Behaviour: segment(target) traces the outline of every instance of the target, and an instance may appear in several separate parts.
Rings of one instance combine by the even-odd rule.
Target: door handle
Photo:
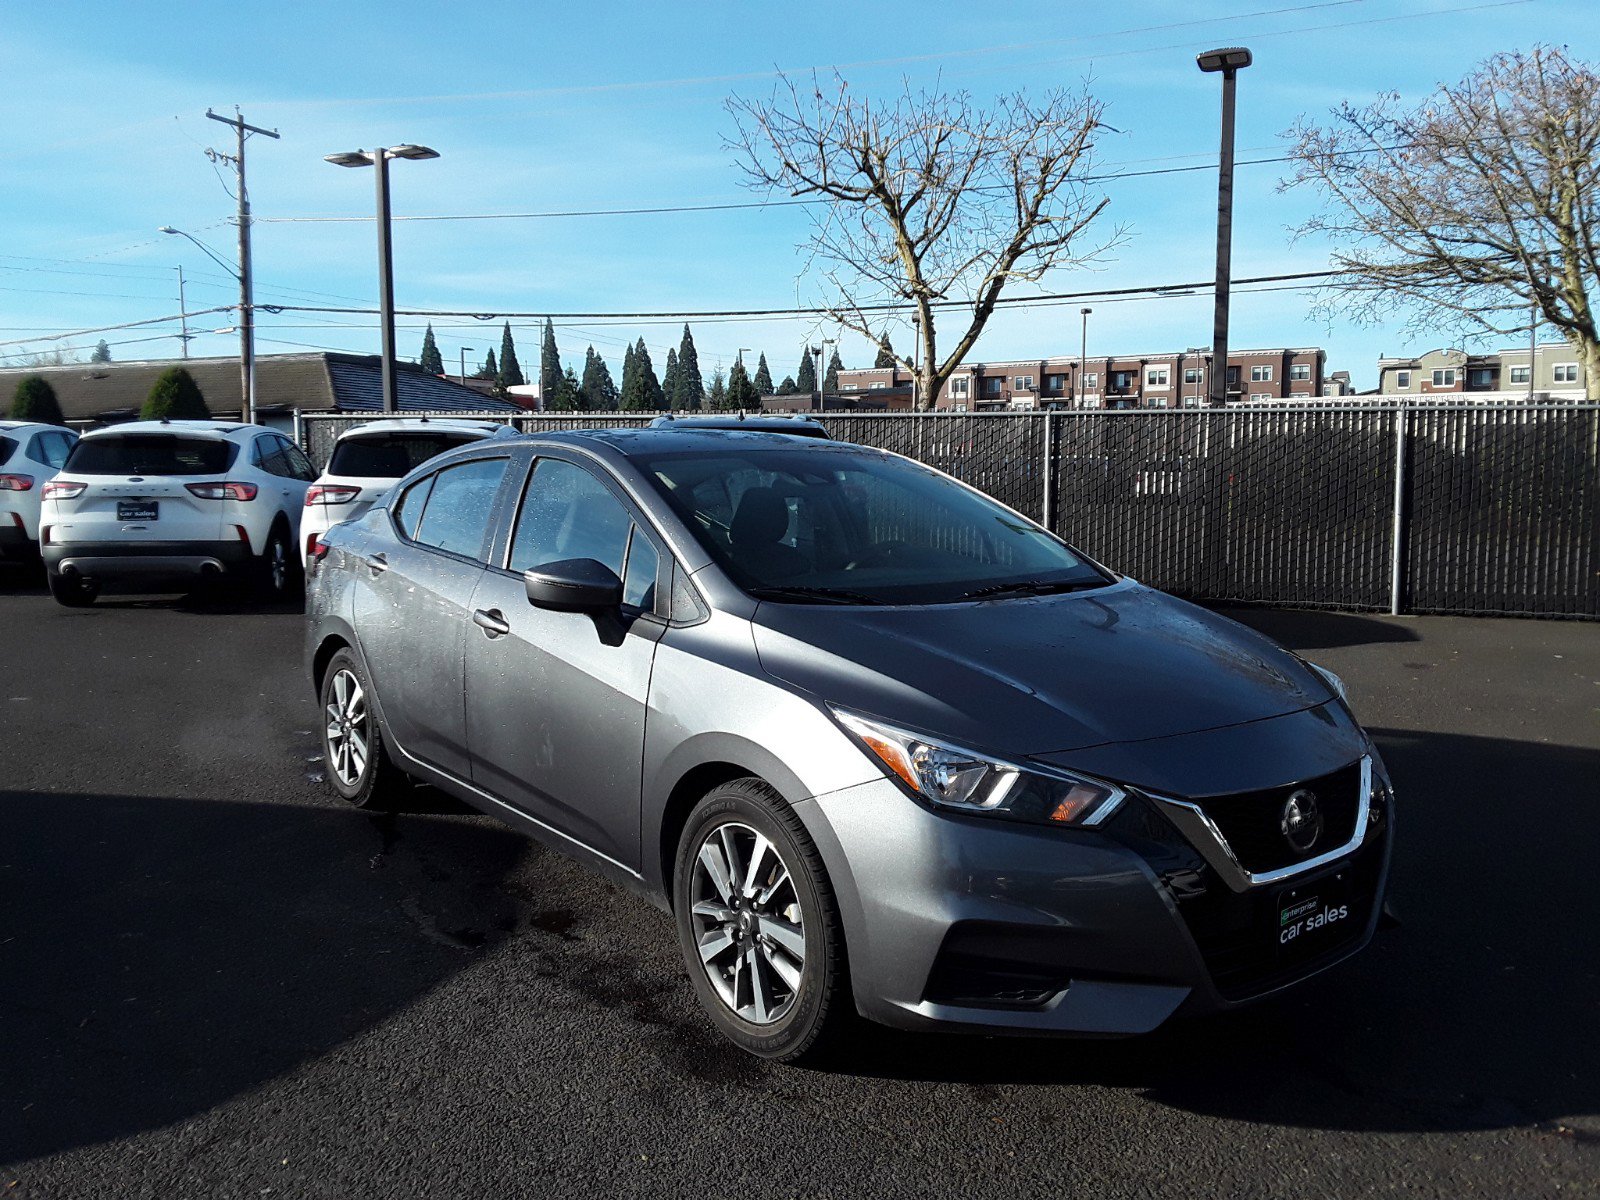
[[[474,611],[472,619],[475,625],[483,629],[490,639],[507,635],[511,632],[510,624],[505,620],[502,612],[498,609],[484,610],[480,609]]]
[[[374,575],[379,574],[388,569],[387,556],[381,552],[364,558],[365,564]]]

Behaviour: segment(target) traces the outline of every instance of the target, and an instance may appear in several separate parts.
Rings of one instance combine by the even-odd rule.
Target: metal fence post
[[[1397,406],[1395,414],[1395,446],[1394,485],[1391,550],[1390,615],[1401,615],[1403,598],[1406,506],[1408,411],[1405,402],[1401,401]]]
[[[1042,503],[1042,523],[1046,529],[1054,530],[1053,516],[1054,480],[1053,459],[1053,413],[1046,408],[1043,418],[1043,441],[1041,457],[1043,490]]]

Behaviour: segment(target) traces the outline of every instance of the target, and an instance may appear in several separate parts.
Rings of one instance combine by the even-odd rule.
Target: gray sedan
[[[405,776],[435,785],[573,855],[672,912],[691,979],[713,1022],[752,1053],[788,1061],[822,1051],[855,1013],[890,1026],[1012,1033],[1139,1034],[1178,1014],[1228,1009],[1302,980],[1365,946],[1381,914],[1393,805],[1386,771],[1332,676],[1241,626],[1107,570],[1029,519],[942,473],[885,451],[776,433],[664,428],[570,432],[475,444],[419,466],[361,519],[330,529],[310,574],[307,662],[322,707],[329,785],[354,805],[383,804]]]

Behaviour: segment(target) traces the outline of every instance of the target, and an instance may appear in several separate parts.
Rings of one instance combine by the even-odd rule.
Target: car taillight
[[[34,485],[33,476],[17,474],[0,474],[0,491],[30,491]]]
[[[245,482],[223,482],[221,483],[196,483],[184,485],[190,493],[200,498],[216,500],[227,500],[252,501],[259,492],[256,484]]]
[[[310,506],[319,502],[325,504],[343,504],[351,501],[362,491],[360,487],[344,485],[314,485],[306,492],[305,505]]]
[[[82,494],[88,485],[84,482],[65,480],[53,480],[45,483],[42,492],[42,499],[70,499],[75,498]]]

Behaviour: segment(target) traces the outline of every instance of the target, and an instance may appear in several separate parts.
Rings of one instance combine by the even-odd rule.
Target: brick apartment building
[[[1193,349],[1165,353],[1104,357],[1061,356],[1042,359],[963,364],[944,385],[934,407],[945,410],[968,411],[1058,408],[1162,408],[1197,407],[1206,403],[1210,352]],[[1321,348],[1241,350],[1228,355],[1228,400],[1236,402],[1320,397],[1323,393],[1325,353]],[[844,370],[839,373],[840,399],[859,397],[862,407],[910,407],[911,378],[902,368]]]

